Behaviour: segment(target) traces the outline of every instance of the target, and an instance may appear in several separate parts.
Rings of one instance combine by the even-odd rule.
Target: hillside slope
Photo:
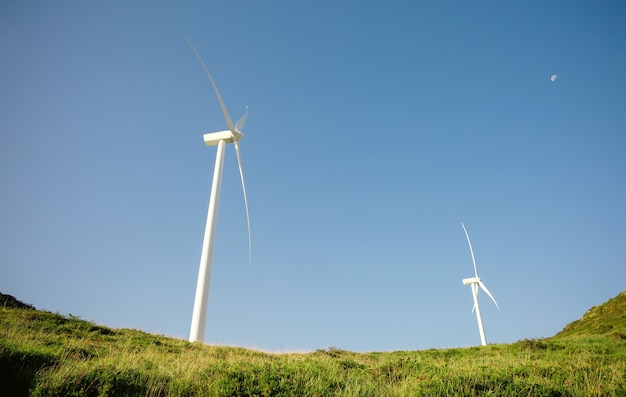
[[[0,293],[0,307],[8,308],[29,309],[35,309],[35,307],[31,305],[23,303],[14,297],[10,295]]]
[[[554,336],[554,338],[561,338],[577,336],[585,336],[600,335],[619,338],[618,339],[626,340],[626,290],[601,305],[595,306],[590,309],[579,319],[569,324],[561,331]]]
[[[271,354],[240,348],[205,345],[129,329],[113,329],[69,316],[37,310],[10,297],[0,307],[0,396],[233,396],[367,396],[374,395],[397,396],[429,396],[436,395],[459,396],[489,395],[524,396],[626,396],[626,343],[620,338],[624,333],[623,313],[624,293],[604,304],[592,309],[580,320],[571,324],[557,337],[540,340],[525,340],[510,344],[438,350],[356,353],[333,348],[298,354]]]

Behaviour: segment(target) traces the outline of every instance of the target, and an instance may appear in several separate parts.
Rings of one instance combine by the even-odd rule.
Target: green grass
[[[626,328],[624,317],[626,310],[626,292],[602,305],[592,309],[582,318],[568,326],[553,338],[482,347],[417,351],[357,353],[331,348],[310,353],[286,354],[271,354],[241,348],[208,346],[127,329],[111,329],[72,317],[26,308],[0,307],[0,396],[331,396],[474,396],[485,395],[508,396],[626,396]]]

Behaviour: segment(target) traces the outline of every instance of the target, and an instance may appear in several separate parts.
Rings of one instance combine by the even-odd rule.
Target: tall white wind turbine
[[[472,311],[476,312],[477,319],[481,342],[484,347],[487,344],[478,301],[478,295],[479,287],[492,299],[499,311],[499,306],[492,295],[486,287],[479,276],[478,276],[476,264],[470,239],[467,230],[462,222],[462,226],[466,236],[468,243],[473,263],[475,274],[475,276],[470,278],[466,278],[462,280],[463,284],[471,286],[474,304]]]
[[[189,39],[185,38],[200,62],[215,92],[227,124],[228,130],[204,134],[204,141],[207,146],[217,146],[216,160],[211,191],[206,224],[199,269],[189,341],[194,342],[204,342],[208,302],[217,216],[225,150],[226,143],[233,143],[237,157],[243,190],[248,230],[249,259],[251,262],[251,241],[250,222],[247,197],[241,160],[239,141],[243,136],[242,130],[248,114],[247,106],[243,116],[233,125],[225,105],[213,79],[200,55]]]

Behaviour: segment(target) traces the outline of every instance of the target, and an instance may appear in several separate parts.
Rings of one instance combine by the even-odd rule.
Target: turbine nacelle
[[[481,279],[477,277],[474,277],[470,278],[466,278],[462,280],[462,281],[464,285],[473,284],[477,284],[481,282]]]
[[[243,133],[239,132],[234,134],[229,130],[225,130],[217,132],[204,134],[203,137],[206,146],[214,146],[218,144],[222,140],[228,143],[232,143],[238,141],[243,137]]]

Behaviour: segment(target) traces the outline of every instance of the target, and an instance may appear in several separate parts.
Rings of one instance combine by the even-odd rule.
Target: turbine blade
[[[463,223],[461,223],[467,239],[470,250],[471,255],[475,272],[475,277],[478,278],[478,276],[476,264],[474,256],[473,250],[469,236],[467,231]]]
[[[215,92],[223,113],[228,127],[230,131],[234,134],[236,134],[235,129],[233,125],[230,117],[227,110],[215,83],[211,75],[202,58],[194,46],[185,34],[184,37],[189,45],[191,47],[201,64],[210,81]]]
[[[249,261],[251,264],[251,257],[252,259],[251,251],[252,247],[251,242],[251,232],[249,212],[248,205],[247,194],[245,185],[242,165],[240,152],[239,141],[233,141],[237,157],[243,190],[246,213],[247,219],[248,232],[249,248]]]
[[[479,284],[481,288],[493,301],[498,309],[499,311],[499,307],[495,299],[486,287],[482,281],[479,281]]]
[[[248,108],[246,105],[246,109],[244,115],[237,121],[235,125],[235,129],[236,131],[241,133],[245,124],[247,118],[248,112]]]
[[[472,283],[471,285],[472,295],[473,293],[474,303],[472,309],[472,313],[473,313],[477,310],[478,306],[478,286],[475,284],[477,283]]]

